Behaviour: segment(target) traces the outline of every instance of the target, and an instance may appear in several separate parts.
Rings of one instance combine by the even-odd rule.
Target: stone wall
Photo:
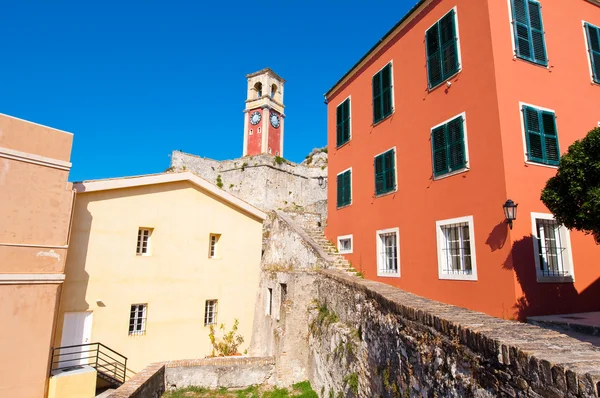
[[[372,397],[597,397],[600,379],[600,349],[558,333],[530,325],[491,317],[484,314],[432,301],[384,284],[361,279],[330,270],[322,270],[315,281],[317,294],[310,311],[309,336],[311,371],[309,378],[314,389],[323,397],[341,396]]]
[[[243,388],[254,385],[271,384],[275,362],[274,357],[224,357],[222,358],[212,358],[193,360],[170,361],[166,363],[165,378],[166,389],[171,390],[193,386],[204,387],[213,389],[222,388]]]
[[[176,171],[186,170],[191,171],[212,183],[216,185],[219,178],[223,189],[265,211],[292,206],[304,207],[327,199],[327,190],[325,185],[319,187],[318,180],[319,176],[327,180],[327,166],[308,166],[304,164],[296,164],[288,161],[278,164],[273,156],[269,155],[249,156],[232,160],[218,161],[189,154],[178,151],[174,151],[171,156],[171,170]],[[326,211],[326,205],[318,208]]]
[[[165,391],[194,386],[214,389],[223,387],[228,388],[244,388],[254,385],[271,384],[275,362],[274,357],[218,357],[201,359],[169,361],[151,364],[138,373],[108,396],[108,398],[160,398]]]
[[[160,398],[165,391],[165,363],[155,363],[149,365],[141,371],[134,375],[134,376],[108,396],[108,398]]]

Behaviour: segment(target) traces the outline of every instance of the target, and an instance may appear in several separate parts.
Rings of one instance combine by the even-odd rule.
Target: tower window
[[[261,98],[262,96],[262,83],[258,82],[254,85],[254,88],[257,93],[257,98]]]
[[[275,84],[274,83],[271,87],[271,95],[270,93],[271,98],[275,98],[274,97],[277,91],[277,85]]]
[[[253,130],[251,129],[250,128],[249,135],[253,135]]]
[[[259,126],[257,131],[259,135],[261,133],[261,129]]]

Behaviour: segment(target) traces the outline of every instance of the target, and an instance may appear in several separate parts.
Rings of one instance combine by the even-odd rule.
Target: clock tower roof
[[[245,75],[248,79],[259,75],[268,74],[283,83],[287,82],[286,81],[271,69],[267,67],[256,72]]]

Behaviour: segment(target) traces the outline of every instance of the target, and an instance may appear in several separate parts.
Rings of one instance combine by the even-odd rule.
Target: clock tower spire
[[[243,156],[266,154],[283,157],[284,121],[283,89],[285,81],[268,67],[259,71],[247,75],[247,96],[244,114],[244,137]]]

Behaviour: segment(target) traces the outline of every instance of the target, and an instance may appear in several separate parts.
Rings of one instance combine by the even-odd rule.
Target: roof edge
[[[251,78],[261,74],[267,73],[270,74],[277,79],[284,83],[287,81],[284,79],[272,70],[272,69],[268,67],[260,70],[246,75],[246,78]]]
[[[118,178],[99,180],[78,182],[74,183],[73,187],[78,194],[108,190],[119,189],[174,182],[187,181],[220,198],[239,209],[262,220],[266,219],[266,213],[254,206],[219,188],[215,185],[200,177],[188,171],[176,173],[166,173],[138,176],[133,176]]]
[[[327,99],[347,78],[351,77],[361,64],[372,56],[375,52],[383,43],[387,39],[399,32],[395,31],[405,22],[414,16],[415,12],[424,4],[431,0],[419,0],[417,4],[410,9],[407,14],[388,31],[364,56],[360,58],[358,62],[351,67],[323,96]]]

